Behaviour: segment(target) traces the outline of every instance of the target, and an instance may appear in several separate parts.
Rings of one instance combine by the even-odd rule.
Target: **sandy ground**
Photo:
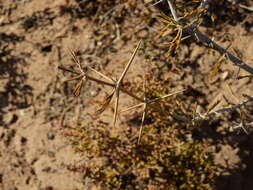
[[[73,63],[67,49],[73,49],[81,59],[88,65],[107,72],[116,74],[120,72],[127,61],[137,41],[135,37],[145,35],[140,24],[140,20],[130,17],[128,22],[122,23],[122,30],[117,33],[118,29],[111,26],[95,23],[82,12],[78,12],[77,1],[66,0],[44,1],[28,0],[3,0],[0,17],[0,169],[0,189],[7,190],[59,190],[92,189],[82,175],[71,172],[67,169],[67,165],[80,161],[79,156],[74,153],[66,140],[59,131],[63,122],[75,123],[82,122],[89,118],[85,115],[94,112],[92,97],[97,99],[105,95],[100,88],[88,82],[80,98],[74,98],[71,92],[70,84],[61,84],[66,77],[56,68],[60,65],[71,66]],[[184,77],[171,73],[175,86],[191,86],[200,90],[204,97],[202,103],[206,104],[223,93],[227,93],[225,84],[230,84],[240,100],[243,98],[243,94],[252,94],[251,78],[238,81],[232,80],[237,70],[231,63],[224,64],[218,77],[211,84],[206,77],[211,71],[213,62],[218,58],[219,54],[196,43],[183,44],[183,53],[178,59],[186,70]],[[253,140],[251,131],[248,135],[227,130],[231,126],[217,122],[212,129],[207,130],[207,137],[212,139],[213,143],[217,145],[216,162],[224,167],[224,171],[218,179],[217,189],[251,190],[253,186]],[[210,35],[223,46],[227,46],[229,41],[224,38],[224,33],[229,33],[233,45],[242,59],[248,62],[253,59],[253,41],[252,18],[248,18],[243,21],[238,21],[234,23],[225,22],[221,25],[210,27],[203,26],[199,29]],[[144,66],[140,64],[130,71],[128,78],[141,71]],[[127,42],[117,38],[123,36],[128,38]],[[108,28],[104,31],[97,29],[101,27]],[[142,58],[138,57],[136,62],[141,62]],[[107,12],[102,14],[106,20]],[[245,12],[251,16],[253,12]],[[242,71],[241,75],[247,74]],[[95,13],[94,17],[99,17]]]

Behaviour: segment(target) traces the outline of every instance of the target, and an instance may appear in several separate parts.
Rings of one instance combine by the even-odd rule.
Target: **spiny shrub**
[[[129,114],[127,122],[119,125],[117,129],[112,129],[108,124],[101,121],[96,121],[85,125],[72,128],[65,128],[64,135],[68,137],[76,152],[80,153],[84,160],[83,164],[71,166],[71,169],[77,171],[78,169],[84,173],[85,178],[89,178],[102,189],[148,189],[152,190],[165,189],[210,189],[213,185],[217,172],[217,167],[214,163],[214,159],[208,143],[195,140],[191,135],[191,131],[196,127],[191,121],[191,108],[186,108],[182,103],[183,96],[178,98],[173,97],[167,98],[155,103],[154,106],[148,106],[148,110],[144,125],[143,135],[140,144],[137,144],[138,132],[139,131],[140,117],[133,117],[134,114]],[[146,90],[146,97],[153,99],[161,96],[170,90],[166,81],[160,81],[149,75],[146,81],[150,81]],[[129,90],[143,94],[141,82],[137,79],[128,86]]]

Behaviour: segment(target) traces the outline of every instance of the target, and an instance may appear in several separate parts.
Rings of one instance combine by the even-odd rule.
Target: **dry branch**
[[[176,22],[180,25],[192,36],[196,38],[200,41],[205,44],[209,47],[220,52],[221,54],[225,54],[225,57],[233,63],[234,63],[234,65],[246,71],[251,74],[253,74],[253,67],[252,67],[233,55],[228,51],[224,48],[219,45],[198,30],[197,27],[196,23],[189,26],[186,26],[186,22],[185,24],[178,16],[176,12],[176,9],[174,4],[171,0],[167,0],[167,1],[173,17]],[[198,7],[202,7],[201,8],[206,5],[208,1],[206,0],[201,2],[203,3]]]
[[[221,113],[236,110],[234,109],[238,109],[244,106],[246,106],[246,104],[252,101],[253,101],[253,96],[249,96],[248,99],[244,100],[237,104],[221,108],[216,109],[216,110],[205,113],[206,114],[197,113],[198,116],[194,117],[193,120],[203,119],[207,119],[208,117],[212,115]]]

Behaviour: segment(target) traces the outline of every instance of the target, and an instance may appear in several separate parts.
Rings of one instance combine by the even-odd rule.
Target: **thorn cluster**
[[[113,88],[112,90],[103,102],[100,109],[95,113],[100,114],[104,112],[110,103],[114,96],[115,98],[114,108],[113,123],[114,128],[117,122],[118,114],[127,111],[143,106],[143,112],[142,117],[141,124],[138,137],[138,142],[139,144],[141,139],[144,123],[144,122],[147,111],[148,106],[153,106],[152,104],[165,98],[175,95],[184,91],[184,90],[179,91],[168,94],[158,98],[152,99],[151,100],[146,97],[146,80],[144,76],[143,92],[144,90],[144,97],[143,99],[133,94],[122,86],[123,81],[134,59],[141,44],[140,40],[132,55],[125,67],[118,80],[115,80],[92,68],[88,66],[84,69],[82,68],[81,64],[77,58],[73,51],[70,50],[70,55],[71,53],[72,58],[78,67],[80,72],[73,71],[64,67],[60,66],[58,68],[64,71],[66,71],[77,75],[63,82],[75,81],[73,80],[79,80],[75,87],[73,92],[75,96],[79,96],[82,88],[86,80],[94,81],[99,84],[109,86]],[[132,106],[124,110],[119,112],[119,107],[120,91],[125,93],[139,102],[139,104]],[[88,71],[91,71],[106,80],[101,80],[97,78],[93,77],[88,74]]]

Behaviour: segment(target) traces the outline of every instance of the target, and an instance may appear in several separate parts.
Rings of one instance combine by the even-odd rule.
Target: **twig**
[[[201,9],[205,7],[209,2],[209,0],[202,0],[202,1],[199,6],[198,9]]]
[[[81,89],[83,85],[84,80],[86,79],[97,82],[98,83],[113,87],[113,92],[108,96],[104,102],[102,108],[97,112],[101,113],[104,111],[109,104],[114,95],[115,95],[116,100],[115,101],[114,111],[113,122],[113,126],[117,125],[116,124],[118,113],[119,99],[120,91],[122,91],[139,101],[142,102],[142,99],[132,94],[128,91],[121,87],[123,82],[123,80],[133,61],[141,44],[141,40],[140,40],[131,57],[126,66],[119,79],[118,80],[114,80],[99,72],[92,68],[87,66],[86,68],[91,70],[97,74],[101,77],[109,81],[110,82],[103,81],[99,79],[94,78],[88,75],[87,72],[82,69],[81,64],[77,58],[73,51],[70,50],[71,55],[76,64],[78,65],[80,72],[75,72],[60,66],[57,68],[79,75],[77,76],[72,78],[65,81],[66,82],[81,79],[77,84],[74,91],[75,96],[79,96],[80,94]]]
[[[243,129],[244,132],[248,135],[249,134],[245,127],[246,127],[246,124],[243,122],[239,122],[241,123],[235,126],[233,126],[230,128],[232,131],[238,129],[239,128]]]
[[[149,6],[150,7],[157,5],[163,1],[164,0],[160,0],[154,3]],[[151,1],[146,3],[146,4],[152,2],[152,0]]]
[[[179,20],[179,16],[178,18],[176,11],[176,8],[173,2],[171,1],[173,0],[167,0],[169,7],[171,11],[172,15],[176,22],[180,21]]]
[[[249,102],[253,101],[253,96],[251,96],[246,100],[244,100],[238,104],[222,108],[212,111],[206,114],[207,115],[215,114],[224,112],[229,111],[231,111],[244,106]]]
[[[253,75],[245,75],[243,76],[238,76],[237,79],[238,80],[246,78],[253,78]]]
[[[120,112],[125,112],[136,108],[142,106],[143,106],[143,112],[142,117],[141,124],[138,137],[138,144],[140,143],[143,129],[145,117],[146,117],[147,111],[148,106],[155,108],[153,109],[158,109],[151,104],[158,101],[159,101],[163,99],[180,93],[185,91],[186,90],[182,90],[178,91],[165,95],[161,97],[150,100],[146,97],[146,81],[144,78],[144,97],[142,101],[143,102],[136,105],[130,107]]]
[[[141,100],[141,103],[138,104],[130,107],[126,109],[121,111],[121,112],[125,112],[136,108],[139,107],[144,106],[146,104],[151,104],[165,98],[181,93],[187,90],[184,89],[182,90],[178,90],[180,91],[173,92],[169,94],[165,95],[161,97],[156,98],[151,100],[145,99],[147,100]]]
[[[115,87],[115,84],[101,80],[88,75],[87,73],[86,75],[86,79],[92,81],[96,82],[100,84],[112,87]],[[142,99],[139,97],[131,93],[124,88],[122,87],[120,87],[120,90],[128,95],[132,97],[140,102],[142,102]],[[58,69],[69,72],[74,73],[72,74],[80,75],[81,73],[74,71],[71,70],[61,66],[58,66]],[[78,77],[80,76],[76,76]]]
[[[120,77],[117,81],[115,87],[115,95],[116,97],[114,113],[113,126],[117,125],[116,124],[116,123],[118,112],[119,97],[120,91],[120,87],[122,84],[123,80],[133,61],[136,55],[141,43],[141,40],[140,40],[132,55],[125,68]]]
[[[235,105],[230,106],[222,108],[217,109],[213,111],[207,112],[209,113],[202,114],[198,113],[198,116],[194,118],[193,119],[193,120],[200,119],[205,119],[209,116],[214,115],[212,114],[217,114],[225,112],[232,111],[236,109],[240,108],[244,106],[248,103],[252,101],[253,101],[253,96],[250,96],[247,100],[243,100],[243,101]]]
[[[143,78],[143,85],[144,97],[144,101],[145,103],[143,107],[143,112],[142,117],[141,124],[139,132],[138,141],[137,143],[139,144],[140,143],[143,129],[145,117],[146,117],[147,109],[147,104],[146,89],[146,73],[145,71]]]
[[[247,64],[242,61],[238,58],[233,55],[224,48],[220,46],[208,37],[202,33],[193,25],[185,27],[185,30],[191,35],[195,37],[200,41],[205,44],[209,47],[218,51],[222,54],[225,54],[225,57],[229,60],[234,63],[234,65],[246,71],[251,74],[253,74],[253,68]],[[181,21],[177,15],[175,7],[172,1],[171,0],[167,0],[168,3],[173,17],[175,21],[177,21],[179,25],[181,25],[183,28],[185,25],[185,23]]]

